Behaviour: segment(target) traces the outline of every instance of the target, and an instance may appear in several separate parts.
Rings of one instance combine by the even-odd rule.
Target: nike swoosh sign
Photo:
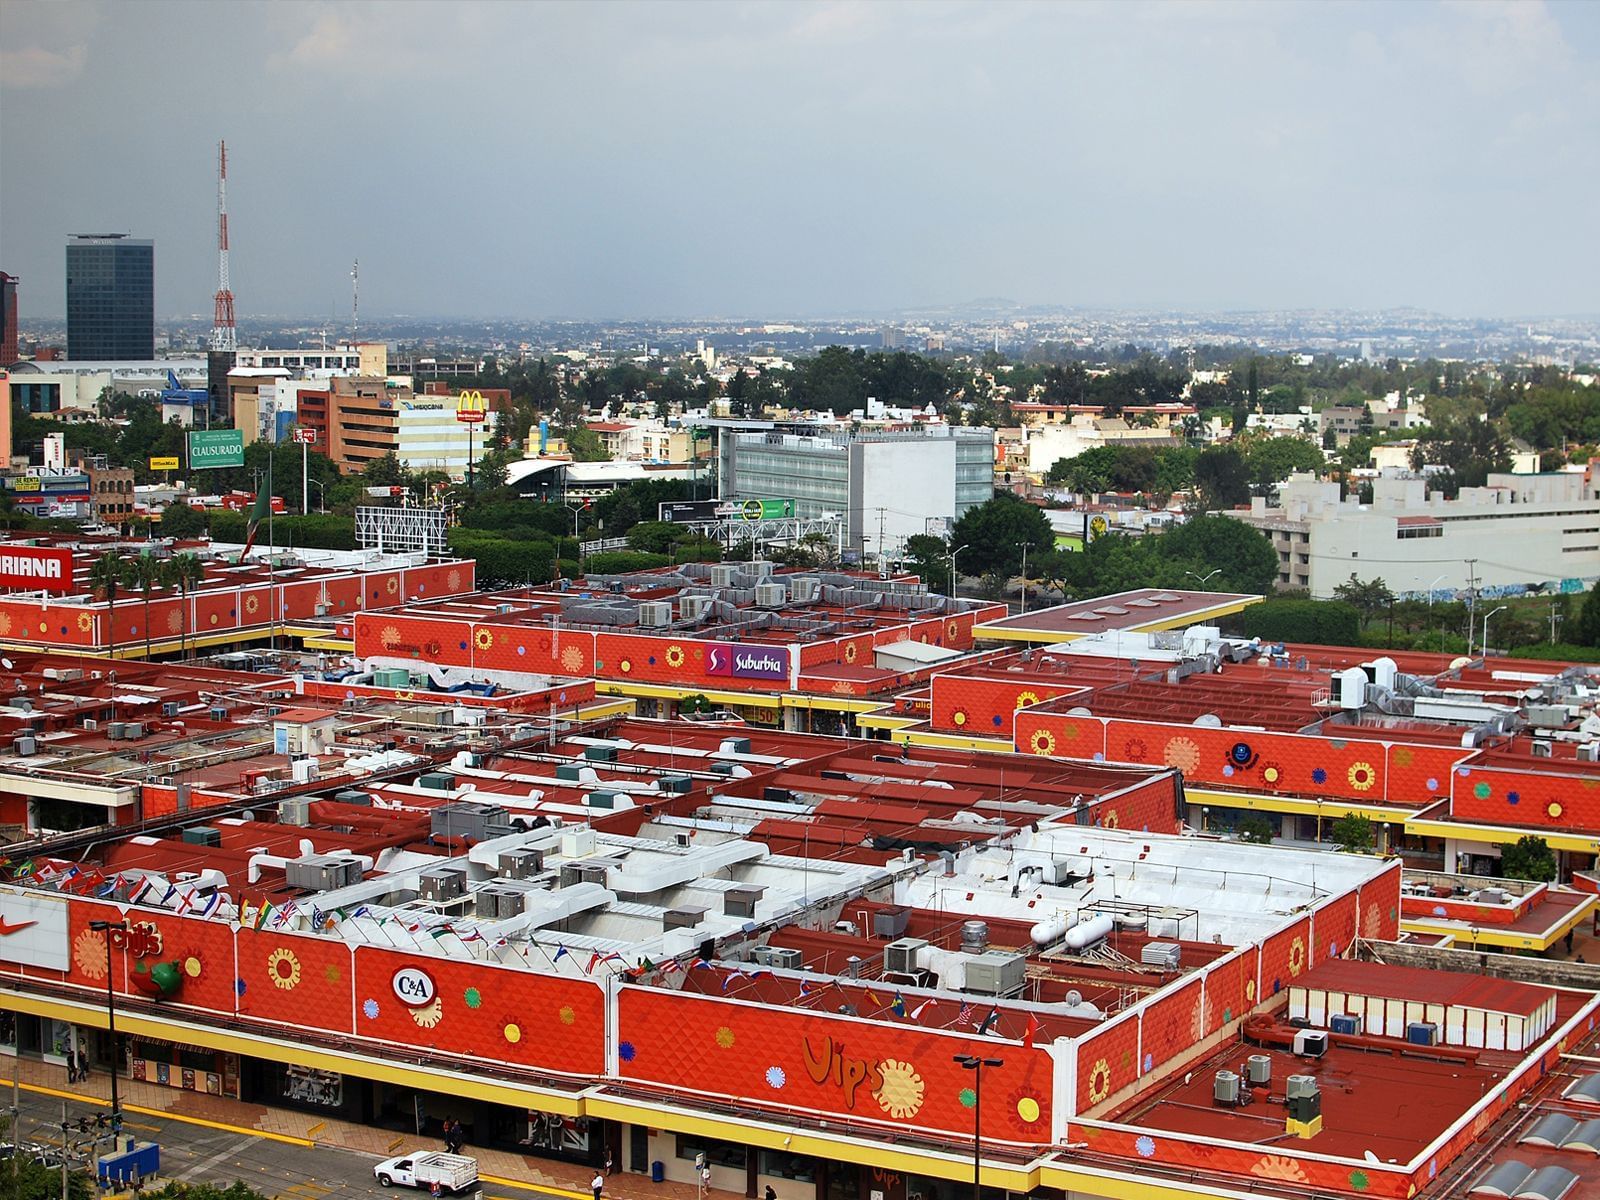
[[[10,922],[0,915],[0,936],[7,936],[37,924],[37,921]]]

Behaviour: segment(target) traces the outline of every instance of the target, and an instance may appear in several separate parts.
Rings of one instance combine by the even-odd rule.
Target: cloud
[[[59,87],[75,81],[82,73],[87,57],[87,46],[81,42],[57,51],[40,46],[0,47],[0,87],[19,89]]]

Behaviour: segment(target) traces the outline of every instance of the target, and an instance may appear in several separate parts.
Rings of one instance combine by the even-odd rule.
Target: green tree
[[[1250,471],[1241,453],[1232,447],[1210,447],[1199,454],[1194,465],[1194,481],[1203,507],[1212,510],[1228,509],[1247,503],[1250,497]]]
[[[1343,602],[1273,598],[1247,608],[1238,617],[1244,637],[1258,637],[1268,643],[1303,643],[1342,646],[1357,645],[1360,640],[1361,614],[1352,606]]]
[[[686,535],[686,528],[672,522],[656,521],[644,521],[633,525],[626,534],[629,549],[647,553],[658,554],[670,553],[672,546]]]
[[[187,597],[203,582],[205,570],[203,561],[197,554],[185,552],[174,555],[164,565],[163,586],[177,589],[180,596],[180,654],[187,659],[188,606]]]
[[[1252,484],[1263,491],[1285,481],[1292,472],[1309,472],[1320,476],[1326,471],[1327,463],[1323,452],[1311,441],[1296,436],[1253,439],[1245,449],[1245,457]]]
[[[90,565],[89,580],[91,589],[100,593],[108,603],[107,617],[108,653],[110,658],[115,659],[115,601],[122,588],[125,576],[125,567],[121,556],[113,550],[106,550]]]
[[[1353,571],[1348,581],[1334,588],[1334,598],[1355,608],[1361,615],[1363,629],[1370,623],[1373,617],[1394,603],[1396,597],[1381,576],[1362,582]]]
[[[575,462],[610,461],[611,454],[605,449],[598,434],[585,427],[568,428],[565,436],[568,448]]]
[[[1000,574],[1007,578],[1017,574],[1021,567],[1024,545],[1031,556],[1053,548],[1054,535],[1050,522],[1042,510],[1008,493],[1000,493],[990,500],[967,511],[956,523],[950,535],[950,545],[962,548],[956,564],[958,569],[969,575]]]
[[[151,654],[150,605],[151,593],[162,586],[163,569],[161,561],[148,551],[138,555],[129,562],[126,582],[142,594],[143,604],[142,624],[145,644],[145,656],[148,660]]]
[[[917,534],[907,538],[903,548],[902,567],[913,572],[934,591],[943,591],[949,584],[949,545],[944,539],[924,534]]]
[[[1371,820],[1363,814],[1349,813],[1333,821],[1330,832],[1331,839],[1340,850],[1350,853],[1369,853],[1374,845],[1374,828]]]
[[[199,510],[181,501],[172,501],[161,511],[160,530],[161,536],[179,539],[194,538],[204,536],[207,528],[206,516]]]
[[[142,1200],[269,1200],[264,1194],[241,1181],[236,1181],[226,1186],[208,1183],[192,1183],[173,1180],[156,1190],[145,1189],[142,1193]]]
[[[1596,586],[1588,595],[1580,611],[1575,625],[1569,639],[1578,645],[1593,646],[1600,646],[1600,586]]]
[[[1153,538],[1147,538],[1158,555],[1174,564],[1172,575],[1195,586],[1215,568],[1219,573],[1205,586],[1213,590],[1256,594],[1270,592],[1279,574],[1277,553],[1266,535],[1243,522],[1222,514],[1207,514],[1194,517]]]
[[[1500,873],[1503,878],[1540,882],[1550,882],[1555,880],[1557,873],[1557,863],[1554,854],[1544,839],[1535,835],[1524,835],[1516,843],[1500,845],[1501,857]]]

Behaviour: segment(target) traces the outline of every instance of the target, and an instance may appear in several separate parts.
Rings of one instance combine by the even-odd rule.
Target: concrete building
[[[17,324],[18,314],[17,291],[18,279],[0,270],[0,367],[10,366],[18,360],[18,341]]]
[[[317,349],[300,348],[290,349],[241,349],[236,354],[237,367],[268,369],[283,368],[296,377],[326,377],[342,374],[388,376],[387,347],[383,342],[361,342]]]
[[[91,495],[92,512],[95,520],[104,525],[123,527],[134,517],[134,471],[130,468],[109,466],[101,459],[86,466]]]
[[[113,235],[78,235],[69,239],[66,250],[66,308],[69,360],[151,359],[155,357],[154,307],[154,241]]]
[[[317,448],[350,474],[391,453],[412,470],[443,470],[455,478],[466,477],[470,438],[473,461],[481,459],[488,433],[494,429],[502,405],[509,402],[509,392],[494,390],[485,393],[488,408],[484,421],[473,427],[456,420],[457,397],[440,384],[419,395],[396,377],[334,376],[323,389],[301,388],[297,394],[298,412],[294,422],[317,431]]]
[[[1535,583],[1576,591],[1600,576],[1600,482],[1592,465],[1587,470],[1544,474],[1490,474],[1485,488],[1463,488],[1454,501],[1429,493],[1425,478],[1385,473],[1373,480],[1373,503],[1363,506],[1355,496],[1341,501],[1339,485],[1297,473],[1280,487],[1277,506],[1258,496],[1249,511],[1229,514],[1269,534],[1279,555],[1279,588],[1309,590],[1313,597],[1326,598],[1353,573],[1364,579],[1383,578],[1395,593],[1460,590],[1473,586],[1490,594],[1513,594]]]
[[[861,553],[898,555],[908,537],[929,532],[930,521],[953,521],[993,495],[994,434],[992,429],[935,425],[853,434],[844,430],[810,434],[775,432],[725,434],[720,442],[721,497],[726,500],[793,499],[796,517],[820,517],[827,513],[844,514],[846,547]]]

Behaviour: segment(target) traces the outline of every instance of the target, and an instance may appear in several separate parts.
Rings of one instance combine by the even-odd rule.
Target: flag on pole
[[[271,486],[270,475],[261,481],[263,486],[259,487],[248,521],[245,544],[239,560],[240,564],[247,558],[253,547],[261,523],[269,517],[271,505]]]
[[[1036,1014],[1029,1013],[1024,1040],[1025,1047],[1031,1049],[1034,1045],[1035,1038],[1040,1028],[1040,1023]]]
[[[223,894],[219,892],[213,892],[200,908],[201,915],[207,917],[214,916],[223,904]]]
[[[959,1011],[956,1020],[957,1024],[964,1025],[971,1024],[975,1015],[972,1005],[968,1002],[964,1002]]]
[[[915,1008],[910,1015],[913,1020],[920,1019],[924,1011],[931,1007],[936,1007],[937,1001],[931,998],[926,1000]]]
[[[986,1034],[990,1028],[997,1024],[999,1016],[997,1007],[992,1007],[990,1011],[977,1028],[977,1032],[979,1036]]]
[[[99,898],[106,898],[112,895],[120,884],[123,882],[123,877],[119,874],[102,883],[96,890],[96,896]]]
[[[194,889],[179,894],[176,910],[179,915],[186,914],[194,905],[196,897],[196,893]]]
[[[897,990],[889,1009],[898,1017],[905,1017],[907,1010],[903,996]]]
[[[271,902],[264,899],[256,912],[252,928],[256,931],[260,931],[275,910]]]
[[[474,928],[465,933],[460,935],[460,940],[464,943],[476,942],[484,940],[483,936],[480,931]]]
[[[558,961],[569,953],[567,949],[564,945],[558,943],[558,947],[557,951],[553,957],[552,962]]]
[[[584,969],[585,974],[592,974],[593,970],[602,960],[604,956],[599,951],[593,952],[589,961]]]

